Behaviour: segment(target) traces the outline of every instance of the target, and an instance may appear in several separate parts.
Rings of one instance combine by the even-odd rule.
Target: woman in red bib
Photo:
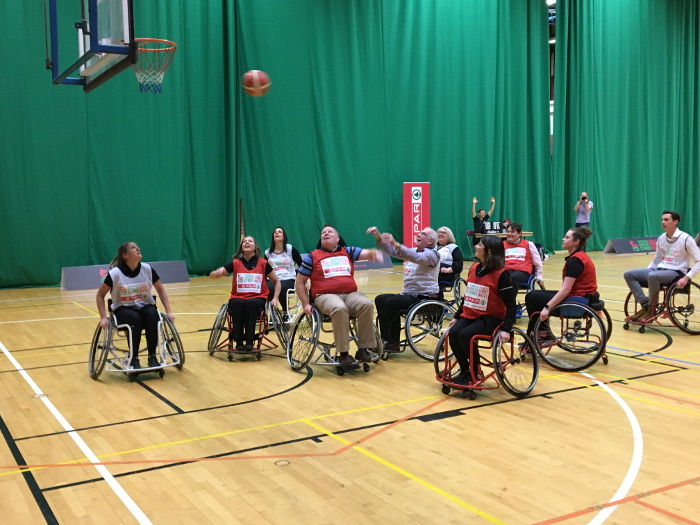
[[[539,312],[539,318],[546,321],[549,316],[549,311],[569,296],[576,296],[585,297],[589,294],[597,293],[596,271],[593,263],[588,255],[584,251],[587,240],[593,233],[588,227],[578,227],[567,231],[562,241],[562,247],[569,252],[562,273],[563,282],[560,291],[542,290],[529,291],[525,298],[526,305],[528,313],[534,313]],[[531,334],[537,315],[531,315],[527,332]]]
[[[515,300],[517,292],[512,284],[510,275],[505,269],[505,255],[502,241],[497,236],[485,235],[475,247],[475,255],[480,262],[471,266],[468,274],[466,290],[458,313],[450,324],[449,337],[450,348],[460,364],[460,373],[452,379],[453,383],[464,386],[471,382],[470,369],[470,346],[472,337],[479,334],[491,335],[502,322],[500,336],[504,341],[508,341],[515,318],[516,308]],[[478,366],[479,358],[477,349],[473,357],[475,366]]]
[[[268,290],[266,282],[266,276],[274,285],[274,291],[271,305],[277,307],[281,284],[276,274],[268,261],[261,256],[260,250],[254,238],[247,235],[240,243],[238,251],[231,262],[211,272],[209,277],[215,279],[233,272],[232,289],[228,306],[231,319],[231,339],[236,341],[236,350],[251,351],[255,340],[256,324],[262,311],[265,307]]]

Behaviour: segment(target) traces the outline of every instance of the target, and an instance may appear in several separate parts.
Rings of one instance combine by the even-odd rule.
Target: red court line
[[[700,476],[692,478],[645,492],[641,493],[604,504],[590,507],[568,514],[535,523],[534,525],[547,525],[561,522],[587,514],[598,511],[601,509],[630,502],[636,502],[644,497],[669,491],[677,488],[695,483],[700,482]]]
[[[432,408],[437,405],[451,398],[446,396],[437,401],[415,411],[372,433],[338,449],[334,452],[322,453],[307,453],[291,454],[244,456],[205,458],[180,458],[147,460],[149,459],[129,460],[121,460],[98,462],[85,462],[61,464],[4,465],[0,465],[0,469],[33,469],[96,466],[125,465],[169,464],[187,462],[231,461],[268,459],[275,460],[295,458],[330,457],[338,455],[362,443],[379,434],[384,432],[413,417]]]
[[[663,509],[642,501],[636,501],[636,503],[677,521],[691,525],[700,525],[700,523],[691,520],[670,512]]]
[[[416,416],[421,413],[426,411],[446,401],[449,397],[446,396],[416,411],[405,416],[386,426],[381,428],[374,432],[369,434],[368,435],[338,449],[335,454],[338,454],[356,446],[390,429],[407,420]]]

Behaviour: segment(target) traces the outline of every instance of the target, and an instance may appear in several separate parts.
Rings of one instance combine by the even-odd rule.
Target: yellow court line
[[[73,301],[73,304],[80,307],[87,311],[96,316],[99,316],[99,313],[94,310],[84,306],[81,304],[77,302]]]
[[[375,454],[362,447],[355,445],[352,448],[394,471],[416,482],[432,491],[469,510],[493,523],[505,525],[503,522],[471,505],[465,501],[449,493],[395,465],[381,458]],[[309,420],[304,420],[305,423],[334,439],[346,445],[351,445],[354,443],[347,440],[316,424]]]
[[[310,420],[321,419],[389,407],[440,398],[445,396],[435,395],[425,397],[354,409],[338,412],[302,418],[281,422],[235,430],[164,443],[152,445],[151,446],[99,455],[97,457],[101,459],[125,455],[190,443],[223,437],[254,431],[284,426],[299,423],[305,423]],[[0,473],[0,477],[32,470],[42,470],[49,467],[34,467],[14,470],[3,473]],[[88,458],[83,458],[57,463],[57,465],[65,465],[78,464],[88,462]]]
[[[700,416],[700,412],[682,409],[661,403],[648,400],[627,394],[620,393],[616,389],[616,393],[621,397],[637,401],[654,406],[668,409],[690,415]],[[586,385],[578,382],[562,378],[556,378],[561,381],[596,390],[602,393],[605,393],[596,384],[590,385],[591,384]],[[607,383],[608,386],[612,387],[615,383]]]

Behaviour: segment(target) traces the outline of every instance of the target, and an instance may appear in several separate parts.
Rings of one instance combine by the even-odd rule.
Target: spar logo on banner
[[[411,191],[412,199],[412,246],[416,246],[417,242],[417,235],[422,229],[422,216],[423,212],[422,205],[422,187],[412,187]]]
[[[417,235],[420,231],[429,226],[430,222],[430,214],[429,183],[412,183],[404,183],[403,202],[404,232],[403,238],[405,246],[414,247],[417,241]]]

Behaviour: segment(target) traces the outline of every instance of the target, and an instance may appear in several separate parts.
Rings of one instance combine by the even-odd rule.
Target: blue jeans
[[[656,304],[657,298],[661,284],[668,284],[682,276],[684,273],[676,270],[660,269],[641,268],[625,271],[624,276],[625,280],[630,290],[639,304]],[[647,298],[643,289],[644,284],[648,286],[648,291],[649,297]]]

